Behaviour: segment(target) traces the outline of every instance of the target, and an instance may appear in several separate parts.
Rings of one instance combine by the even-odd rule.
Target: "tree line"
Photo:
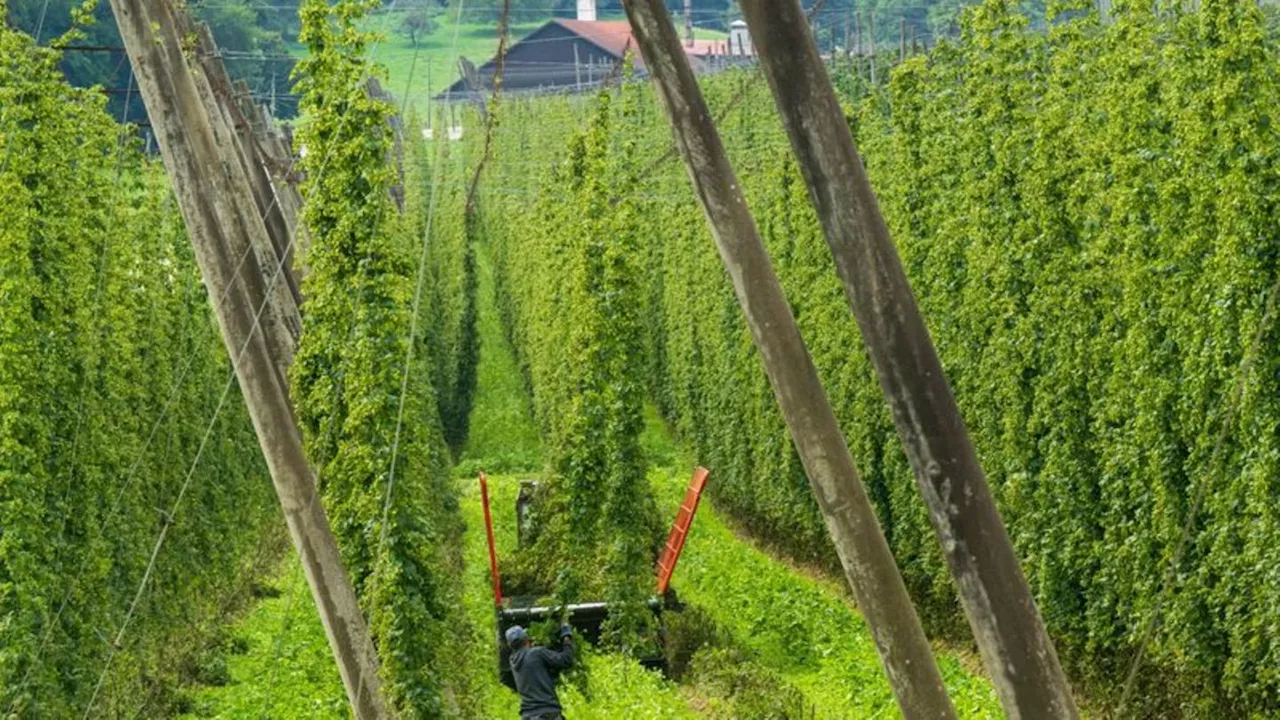
[[[146,122],[146,112],[130,77],[131,70],[122,50],[122,44],[109,3],[75,0],[8,0],[4,20],[11,27],[34,37],[44,46],[75,29],[76,35],[60,59],[59,66],[72,86],[85,88],[99,86],[108,92],[107,111],[120,122]],[[298,0],[199,0],[188,5],[196,20],[208,23],[221,50],[226,51],[225,64],[232,78],[246,80],[260,103],[274,105],[271,109],[276,118],[290,118],[297,114],[297,103],[291,92],[294,61],[290,49],[297,43],[299,29]]]

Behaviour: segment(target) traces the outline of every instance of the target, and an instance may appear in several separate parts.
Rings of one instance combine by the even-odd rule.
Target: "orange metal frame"
[[[482,471],[479,476],[484,518],[487,538],[492,582],[495,602],[496,606],[500,609],[503,601],[500,580],[497,563],[493,527],[491,517],[486,475]]]
[[[707,469],[698,467],[695,471],[681,504],[657,565],[657,593],[662,596],[668,590],[671,578],[683,548],[709,474]],[[496,551],[486,475],[481,471],[479,478],[495,605],[501,611],[503,601]]]

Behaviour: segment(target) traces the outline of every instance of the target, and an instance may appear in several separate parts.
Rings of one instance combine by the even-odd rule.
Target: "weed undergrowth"
[[[200,675],[201,685],[190,692],[187,718],[270,718],[303,717],[322,719],[349,717],[345,694],[317,613],[312,602],[305,577],[295,555],[291,552],[275,577],[258,592],[261,599],[232,631],[228,642],[206,660],[208,671]]]
[[[809,575],[765,553],[737,535],[708,502],[701,503],[672,582],[681,600],[689,606],[681,618],[668,618],[668,656],[673,672],[706,701],[704,712],[712,717],[757,718],[889,718],[900,717],[869,631],[838,582]],[[681,466],[653,470],[651,479],[666,517],[673,517],[686,488],[692,465],[651,408],[648,413],[644,444],[654,457],[678,458]],[[937,657],[946,685],[961,718],[1003,718],[994,690],[986,680],[967,671],[953,653],[943,652]],[[708,493],[714,493],[715,471],[709,479]]]
[[[707,503],[699,509],[673,581],[682,601],[704,612],[745,656],[800,691],[811,715],[782,715],[788,717],[840,718],[859,717],[898,717],[898,712],[867,626],[835,584],[812,578],[757,549],[739,537]],[[968,673],[952,653],[941,653],[938,660],[946,685],[961,718],[1002,718],[994,691],[986,680]],[[754,693],[753,682],[731,675],[725,681],[725,658],[713,656],[703,659],[711,668],[701,673],[713,686],[722,687],[728,682],[740,682],[745,693]],[[688,479],[681,471],[653,481],[672,513]],[[692,676],[698,682],[698,656],[694,654]]]

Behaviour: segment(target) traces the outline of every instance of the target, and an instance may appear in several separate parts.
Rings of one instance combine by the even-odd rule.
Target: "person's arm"
[[[572,666],[574,661],[573,652],[573,643],[571,634],[567,631],[567,626],[561,630],[561,650],[557,652],[548,649],[546,654],[548,666],[559,670],[566,669]]]

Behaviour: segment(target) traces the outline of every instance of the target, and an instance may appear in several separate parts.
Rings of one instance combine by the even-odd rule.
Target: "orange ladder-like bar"
[[[708,470],[699,466],[695,471],[681,504],[657,565],[657,591],[660,596],[667,591],[678,560],[683,548],[695,513],[709,474]]]

